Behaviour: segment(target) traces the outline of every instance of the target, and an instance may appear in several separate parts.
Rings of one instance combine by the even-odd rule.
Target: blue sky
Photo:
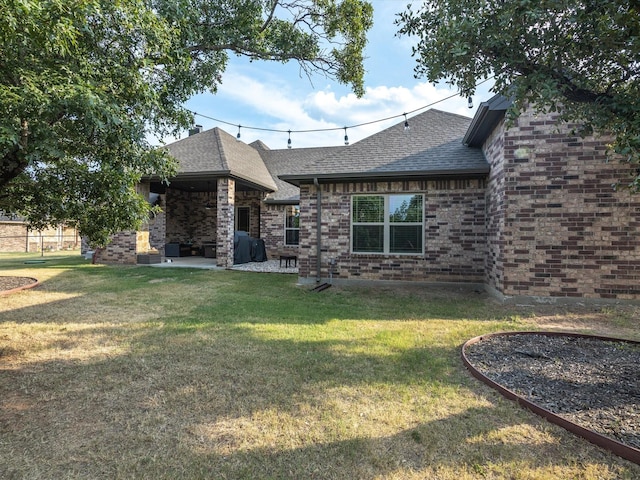
[[[368,36],[365,65],[365,95],[359,99],[345,86],[319,75],[309,78],[296,63],[250,62],[243,58],[232,56],[217,93],[196,95],[187,104],[187,108],[204,116],[196,116],[196,122],[207,130],[217,126],[235,136],[239,127],[216,122],[205,117],[211,117],[241,126],[241,140],[247,144],[259,139],[273,149],[287,148],[288,134],[253,130],[248,127],[291,131],[292,148],[339,145],[344,143],[344,126],[356,125],[398,115],[399,118],[362,127],[348,129],[347,133],[352,143],[404,120],[403,113],[415,110],[458,93],[444,83],[434,87],[424,79],[415,79],[413,73],[414,59],[411,55],[411,48],[416,42],[408,37],[396,37],[395,14],[405,9],[408,2],[404,0],[373,0],[374,14],[374,25]],[[467,99],[458,96],[430,107],[471,117],[480,102],[489,99],[491,82],[480,86],[474,97],[474,109],[468,109]],[[340,130],[325,132],[295,133],[296,130],[312,130],[338,127]]]

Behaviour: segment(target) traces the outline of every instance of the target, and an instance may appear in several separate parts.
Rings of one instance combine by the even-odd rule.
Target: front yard
[[[523,410],[472,378],[460,362],[460,345],[471,337],[490,332],[544,328],[570,330],[640,339],[634,308],[603,308],[504,307],[479,292],[457,289],[333,287],[318,293],[297,285],[295,275],[142,267],[113,267],[92,265],[78,255],[45,257],[42,264],[24,263],[35,256],[0,253],[0,275],[36,277],[42,285],[0,299],[0,479],[46,479],[312,479],[599,479],[640,478],[640,466],[627,462]]]

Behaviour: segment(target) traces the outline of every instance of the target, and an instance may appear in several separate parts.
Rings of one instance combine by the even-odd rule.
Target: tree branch
[[[259,31],[264,32],[272,22],[275,15],[275,11],[279,3],[279,0],[274,0],[272,4],[272,7],[265,21]]]

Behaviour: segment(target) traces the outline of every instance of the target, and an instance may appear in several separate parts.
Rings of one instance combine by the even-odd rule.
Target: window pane
[[[299,230],[286,230],[286,245],[299,245]]]
[[[236,211],[236,230],[250,232],[250,207],[238,207]]]
[[[384,227],[382,225],[378,226],[373,226],[353,225],[353,252],[383,252]]]
[[[380,223],[384,221],[384,197],[379,195],[375,196],[357,196],[353,197],[353,202],[352,223]]]
[[[389,202],[390,222],[395,223],[413,223],[422,222],[423,218],[423,199],[422,195],[391,195],[389,198]]]
[[[390,253],[422,253],[422,227],[418,225],[397,226],[393,225],[390,228]]]
[[[287,207],[286,216],[286,228],[299,228],[300,212],[298,207],[292,207]]]

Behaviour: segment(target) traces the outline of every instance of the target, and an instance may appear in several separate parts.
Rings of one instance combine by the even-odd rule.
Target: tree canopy
[[[413,52],[417,62],[414,72],[434,82],[445,79],[465,96],[473,94],[478,81],[495,76],[495,91],[513,99],[515,113],[531,104],[540,111],[559,111],[561,120],[576,122],[583,125],[579,133],[588,134],[594,131],[611,134],[616,138],[611,149],[631,162],[640,160],[640,3],[626,0],[530,0],[508,1],[482,0],[428,0],[415,10],[409,7],[395,19],[401,34],[413,36],[418,40]],[[640,187],[637,179],[634,187]]]
[[[175,173],[175,164],[164,150],[153,147],[148,138],[174,135],[193,124],[192,114],[182,106],[193,94],[208,91],[215,92],[222,79],[230,54],[238,54],[255,59],[282,62],[297,61],[307,74],[324,74],[352,87],[356,94],[363,95],[363,54],[367,32],[372,24],[372,6],[363,0],[0,0],[0,125],[0,210],[21,214],[36,228],[63,222],[75,224],[94,245],[105,245],[111,233],[136,228],[149,212],[149,206],[134,188],[143,175],[155,174],[165,178]]]

